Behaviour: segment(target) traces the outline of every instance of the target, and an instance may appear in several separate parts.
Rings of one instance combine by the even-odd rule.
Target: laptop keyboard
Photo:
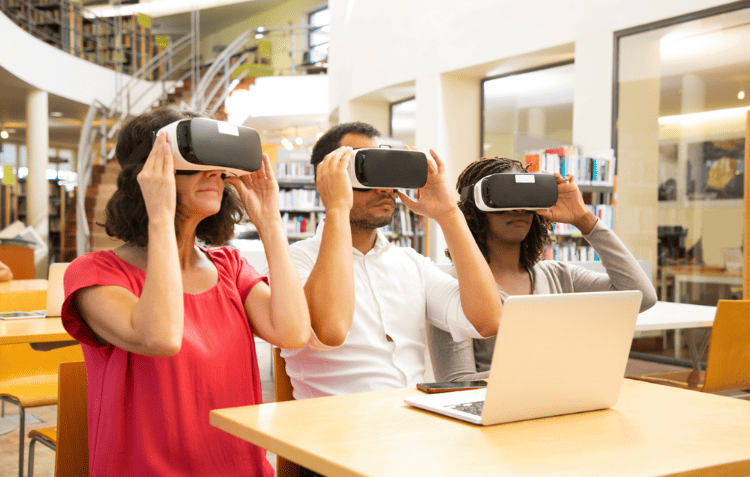
[[[465,412],[481,417],[484,401],[477,401],[473,402],[464,403],[456,405],[448,405],[449,408]]]

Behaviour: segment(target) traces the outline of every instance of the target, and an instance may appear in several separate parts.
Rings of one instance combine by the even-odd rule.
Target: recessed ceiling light
[[[9,133],[5,130],[4,130],[0,132],[0,138],[5,139],[7,139],[9,137]]]
[[[62,117],[63,115],[63,113],[62,112],[58,112],[54,111],[55,112],[50,112],[50,116],[53,117]]]

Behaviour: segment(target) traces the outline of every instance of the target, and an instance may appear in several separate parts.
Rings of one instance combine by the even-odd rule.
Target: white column
[[[48,109],[48,93],[39,89],[28,92],[26,104],[27,132],[26,138],[28,175],[26,181],[26,191],[27,225],[32,226],[43,239],[48,242],[49,188],[46,178],[46,171],[48,166],[49,146]],[[46,277],[46,261],[37,265],[36,277]]]
[[[480,136],[480,80],[476,78],[449,74],[435,74],[420,75],[416,83],[416,136],[415,141],[418,149],[425,151],[432,147],[446,164],[449,184],[454,188],[458,175],[467,165],[481,157]],[[446,244],[441,230],[435,222],[431,220],[429,241],[430,245],[429,256],[438,263],[448,261],[444,254]]]

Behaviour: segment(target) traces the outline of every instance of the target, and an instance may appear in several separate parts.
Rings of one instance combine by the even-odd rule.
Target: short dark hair
[[[150,139],[152,133],[171,123],[179,120],[204,116],[194,111],[180,110],[172,106],[164,106],[140,115],[130,120],[119,133],[116,149],[116,157],[122,168],[117,179],[117,189],[106,205],[104,229],[108,235],[139,246],[146,246],[148,242],[148,217],[144,200],[137,178],[148,156],[133,157],[133,153],[140,144]],[[196,228],[196,237],[211,246],[222,245],[234,236],[234,225],[242,219],[244,212],[242,204],[233,188],[225,187],[219,212],[201,221]],[[184,213],[178,209],[175,218],[175,229],[178,234]]]
[[[456,186],[459,193],[463,187],[475,185],[482,178],[494,173],[513,172],[527,172],[526,167],[519,161],[502,157],[488,158],[483,157],[467,166],[459,176]],[[542,258],[545,245],[551,242],[549,232],[552,226],[552,222],[534,213],[532,223],[529,233],[521,243],[520,264],[525,267],[531,267]],[[464,200],[459,200],[458,205],[465,217],[470,230],[477,244],[485,259],[489,262],[489,251],[487,243],[489,224],[486,213],[478,209],[472,194]],[[446,254],[450,259],[450,253],[446,249]]]
[[[319,138],[313,148],[311,158],[311,163],[316,171],[317,166],[326,156],[340,147],[341,138],[348,134],[355,134],[364,136],[370,138],[381,137],[380,133],[374,126],[361,122],[349,122],[336,125],[331,128]]]

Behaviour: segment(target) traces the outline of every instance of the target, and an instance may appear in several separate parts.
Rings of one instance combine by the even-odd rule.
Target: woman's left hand
[[[428,175],[426,185],[418,190],[418,200],[414,201],[401,192],[398,192],[401,201],[411,210],[417,214],[426,216],[437,220],[449,213],[458,210],[451,188],[448,183],[445,165],[434,150],[430,149],[430,154],[433,158],[427,157],[428,165]],[[418,149],[407,146],[404,148],[415,151]]]
[[[227,177],[225,181],[235,187],[244,206],[250,221],[259,229],[265,221],[279,218],[278,192],[279,188],[268,157],[264,152],[262,159],[262,165],[259,170],[239,177]]]
[[[558,186],[558,199],[555,205],[548,210],[545,209],[537,210],[538,215],[553,221],[557,222],[570,224],[578,228],[584,234],[590,233],[596,223],[597,219],[593,213],[586,205],[578,187],[572,175],[568,175],[564,178],[558,173],[554,173]]]

